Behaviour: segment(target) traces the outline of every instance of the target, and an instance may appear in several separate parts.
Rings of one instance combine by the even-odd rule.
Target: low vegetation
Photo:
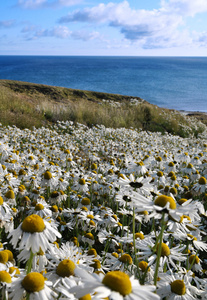
[[[57,122],[58,120],[63,121],[70,120],[76,123],[81,123],[89,126],[102,124],[107,127],[120,128],[120,127],[131,128],[140,128],[150,131],[155,131],[166,132],[185,137],[192,135],[197,136],[205,130],[207,122],[207,116],[204,114],[198,114],[192,117],[173,110],[164,109],[149,103],[138,97],[134,97],[90,91],[85,91],[60,87],[56,87],[17,81],[5,80],[0,80],[0,122],[4,125],[15,125],[20,128],[31,128],[34,126],[38,128],[42,126]]]

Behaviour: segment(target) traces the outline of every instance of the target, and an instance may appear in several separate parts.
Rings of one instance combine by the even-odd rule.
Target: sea
[[[0,79],[8,79],[70,88],[75,89],[95,91],[125,95],[133,97],[139,97],[153,104],[166,108],[189,112],[194,111],[207,112],[207,57],[162,57],[96,56],[0,56]]]

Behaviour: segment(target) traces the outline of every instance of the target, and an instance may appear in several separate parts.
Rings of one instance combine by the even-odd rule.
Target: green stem
[[[26,300],[29,300],[30,296],[30,295],[27,291],[26,296]]]
[[[195,255],[191,264],[190,265],[189,269],[187,269],[188,271],[191,270],[191,269],[195,262],[197,254],[198,254],[199,250],[198,249]]]
[[[135,208],[133,208],[133,226],[132,224],[133,228],[133,242],[134,250],[135,264],[137,265],[136,251],[136,247],[135,234]]]
[[[30,253],[30,257],[28,261],[27,262],[26,266],[27,270],[27,274],[31,272],[33,259],[34,255],[32,251]]]
[[[104,262],[106,257],[106,253],[108,253],[109,243],[111,239],[107,239],[107,240],[104,250],[104,256],[102,261],[102,265]]]
[[[133,221],[132,225],[133,229],[133,238],[134,254],[134,261],[137,268],[138,277],[140,278],[140,275],[138,263],[136,253],[136,248],[135,233],[135,209],[133,206]]]
[[[163,211],[162,215],[161,226],[161,231],[156,242],[157,245],[158,243],[158,248],[157,255],[155,271],[154,276],[154,284],[156,287],[157,282],[158,272],[160,260],[162,248],[163,236],[165,226],[164,222],[164,218],[165,214]],[[159,240],[159,244],[158,242]]]

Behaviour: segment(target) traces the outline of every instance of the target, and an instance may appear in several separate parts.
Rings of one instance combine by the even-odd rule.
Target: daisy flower
[[[193,186],[193,191],[195,191],[198,195],[205,192],[207,189],[207,182],[206,178],[202,176],[203,177],[200,177],[198,182]]]
[[[33,214],[31,215],[26,217],[21,224],[8,235],[8,238],[12,237],[11,240],[12,245],[16,248],[19,239],[21,239],[19,246],[20,251],[24,249],[28,250],[32,250],[33,254],[38,252],[40,248],[45,252],[49,247],[50,249],[50,243],[53,243],[56,239],[57,237],[61,239],[61,234],[58,232],[53,223],[50,223],[44,219],[43,219],[38,215]]]
[[[201,291],[197,288],[194,286],[192,286],[188,279],[188,276],[178,273],[173,274],[169,274],[165,273],[165,274],[160,275],[160,280],[158,281],[158,285],[157,294],[161,297],[166,299],[175,300],[189,300],[198,299],[196,295],[199,295]]]
[[[177,262],[181,262],[186,260],[186,256],[182,253],[186,246],[185,245],[181,246],[179,245],[175,247],[169,247],[169,242],[165,242],[167,243],[162,243],[161,248],[160,266],[163,268],[166,262],[167,265],[170,270],[170,266],[173,266],[176,270],[178,266],[176,264]],[[149,266],[150,266],[157,260],[158,244],[156,248],[155,249],[155,245],[153,241],[149,239],[145,239],[138,241],[136,245],[139,250],[142,250],[138,252],[139,258],[141,260],[149,259],[148,260]]]
[[[75,270],[75,275],[80,277],[82,281],[82,285],[75,287],[71,288],[69,291],[75,293],[76,298],[80,298],[87,294],[91,293],[92,291],[103,297],[109,297],[114,300],[156,300],[161,298],[152,292],[156,291],[155,290],[155,286],[145,285],[140,285],[139,281],[133,277],[129,277],[126,273],[119,271],[110,271],[105,275],[101,273],[98,276],[96,273],[90,274],[84,270],[77,268]]]
[[[29,299],[32,300],[50,300],[57,297],[58,295],[49,287],[53,284],[49,280],[45,280],[44,276],[40,273],[36,272],[32,272],[26,275],[26,276],[21,274],[17,279],[13,281],[10,288],[11,292],[9,294],[9,299],[16,300],[21,300],[26,297],[27,294],[29,294]]]
[[[30,208],[29,213],[29,214],[33,214],[33,213],[37,215],[38,215],[43,218],[46,217],[51,217],[52,213],[52,211],[50,209],[49,203],[48,205],[45,200],[41,199],[39,199],[35,205],[35,206]]]

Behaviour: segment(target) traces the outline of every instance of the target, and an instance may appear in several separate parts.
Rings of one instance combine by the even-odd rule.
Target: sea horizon
[[[5,79],[16,80],[77,89],[132,96],[133,97],[139,97],[151,103],[164,108],[175,109],[181,111],[190,111],[207,112],[207,56],[120,56],[64,55],[0,55],[0,79]]]

